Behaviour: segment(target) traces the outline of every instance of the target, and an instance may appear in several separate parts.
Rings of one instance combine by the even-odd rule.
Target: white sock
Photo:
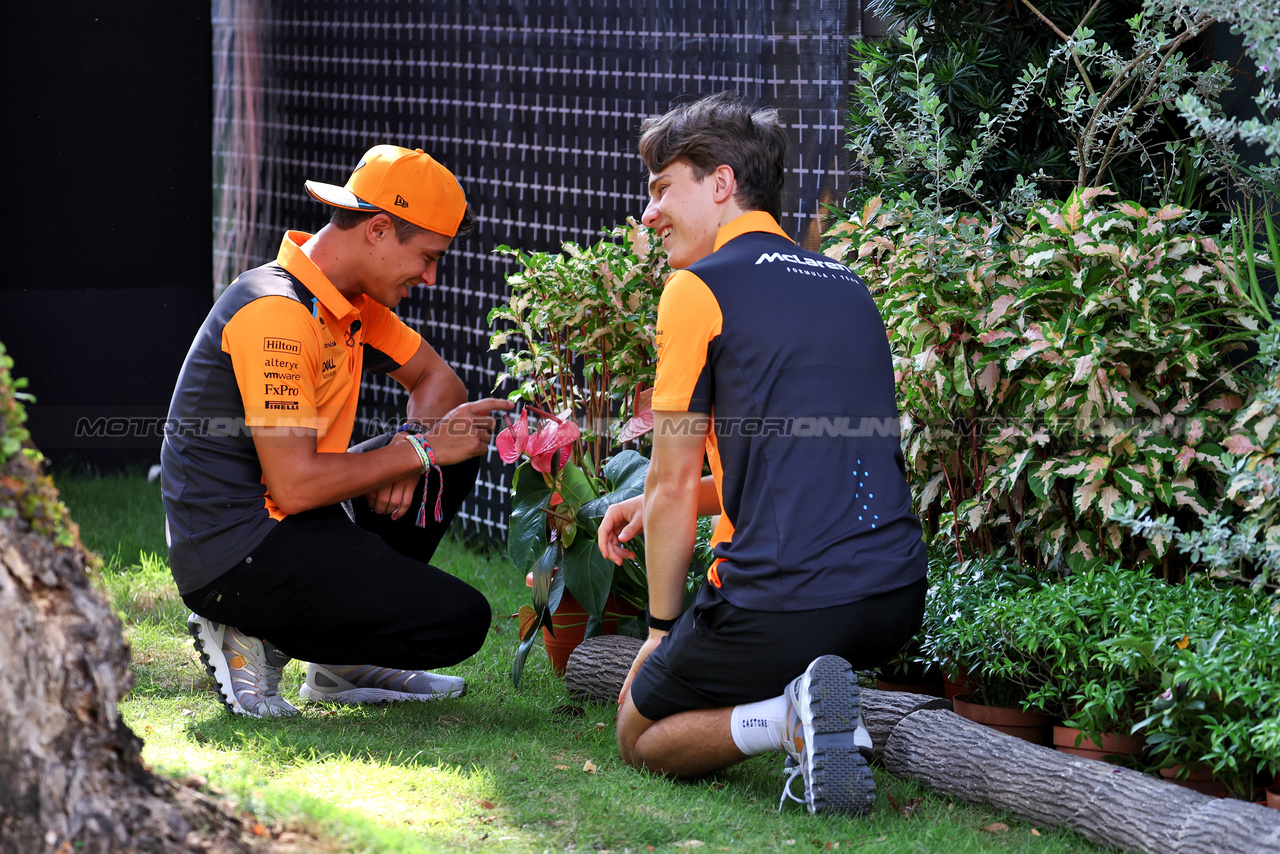
[[[737,706],[732,709],[731,733],[736,746],[746,755],[751,756],[781,750],[784,736],[788,709],[785,694],[771,699]]]

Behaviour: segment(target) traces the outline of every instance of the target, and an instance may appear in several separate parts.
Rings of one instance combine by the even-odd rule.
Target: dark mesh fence
[[[426,150],[458,175],[479,218],[477,229],[452,249],[435,286],[404,301],[397,311],[454,366],[474,397],[490,393],[502,365],[488,350],[487,311],[504,297],[508,262],[491,253],[501,243],[529,250],[556,250],[563,241],[592,242],[607,228],[643,211],[646,174],[634,149],[641,119],[664,111],[677,100],[728,89],[780,110],[792,140],[782,226],[805,246],[817,247],[822,203],[843,196],[841,119],[847,103],[845,75],[849,42],[859,31],[860,2],[761,2],[757,0],[698,0],[492,3],[398,0],[273,0],[261,8],[222,2],[215,10],[215,43],[235,59],[224,66],[247,69],[261,149],[253,219],[245,268],[272,259],[285,229],[317,230],[328,212],[303,192],[305,178],[342,184],[364,149],[383,141]],[[494,539],[504,539],[510,469],[491,450],[474,497],[460,515],[469,530]],[[403,413],[404,394],[393,381],[367,381],[357,433]],[[215,163],[234,155],[243,132],[215,139]],[[245,8],[256,18],[252,38],[216,36],[245,32]],[[245,193],[242,179],[222,177],[220,191]],[[238,227],[219,219],[220,230]]]

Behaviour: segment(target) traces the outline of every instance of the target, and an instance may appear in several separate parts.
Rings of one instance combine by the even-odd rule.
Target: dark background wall
[[[497,244],[555,252],[563,241],[595,242],[603,230],[643,212],[646,174],[634,148],[641,122],[680,100],[727,89],[779,110],[791,140],[782,226],[802,243],[816,248],[821,230],[821,203],[840,200],[845,190],[842,162],[848,44],[861,29],[859,0],[601,0],[474,3],[463,0],[272,0],[252,38],[241,38],[261,60],[238,65],[260,74],[257,118],[263,162],[253,178],[260,182],[252,252],[238,268],[271,259],[286,228],[315,231],[328,213],[302,191],[306,178],[342,184],[364,149],[382,141],[426,150],[457,174],[478,214],[478,228],[452,249],[435,287],[403,301],[397,312],[453,363],[474,397],[490,394],[503,367],[489,348],[488,311],[504,297],[508,262],[492,253]],[[464,524],[485,536],[504,538],[510,469],[490,453],[474,497],[459,514]],[[403,394],[393,382],[367,382],[358,431],[379,425],[403,410]],[[245,24],[218,14],[215,29]],[[219,192],[244,191],[223,181]],[[245,133],[227,135],[243,147]]]
[[[399,312],[452,362],[474,395],[490,394],[502,366],[488,350],[487,311],[504,297],[508,264],[492,253],[497,244],[555,251],[562,241],[594,242],[604,229],[642,212],[645,174],[633,147],[641,120],[682,99],[728,88],[780,111],[792,140],[782,226],[807,246],[819,240],[821,204],[845,193],[840,164],[848,43],[861,29],[859,0],[608,0],[475,3],[455,0],[217,0],[211,6],[146,0],[122,5],[74,1],[11,9],[3,33],[4,103],[9,157],[0,297],[0,336],[39,402],[29,408],[34,440],[55,462],[111,468],[156,463],[167,402],[188,344],[212,302],[215,221],[212,213],[228,191],[252,197],[254,210],[232,273],[271,259],[285,228],[318,229],[327,212],[302,192],[307,177],[341,184],[364,149],[380,141],[425,148],[457,173],[480,217],[477,230],[452,251],[438,286],[403,303]],[[504,537],[509,470],[493,454],[461,518],[478,534]],[[217,133],[211,119],[215,90],[233,69],[252,69],[253,133]],[[368,383],[359,431],[394,416],[404,405],[398,386]],[[248,138],[254,147],[252,181],[221,168]],[[245,14],[257,20],[254,40],[226,36]]]
[[[208,282],[211,211],[209,152],[211,103],[210,18],[208,5],[144,0],[120,4],[71,0],[59,3],[18,4],[7,9],[0,39],[4,84],[0,86],[6,141],[3,265],[0,269],[0,337],[39,402],[27,408],[36,443],[56,462],[87,462],[109,467],[158,463],[159,426],[189,342],[212,301]],[[77,421],[97,421],[96,431],[125,435],[76,436]]]

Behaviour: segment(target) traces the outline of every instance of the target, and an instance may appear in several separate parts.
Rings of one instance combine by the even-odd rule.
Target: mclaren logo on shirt
[[[756,261],[756,265],[781,262],[793,266],[801,266],[822,269],[829,269],[849,272],[849,268],[845,265],[838,262],[809,257],[802,257],[795,254],[781,253],[762,253]]]

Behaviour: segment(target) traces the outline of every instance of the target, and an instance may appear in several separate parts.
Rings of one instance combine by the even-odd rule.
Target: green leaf
[[[649,465],[649,460],[639,453],[633,450],[625,450],[610,459],[603,468],[603,474],[613,490],[620,490],[628,488],[637,488],[642,492]]]
[[[532,571],[532,602],[535,609],[540,613],[545,610],[554,612],[559,603],[560,595],[556,595],[554,603],[552,599],[552,589],[556,586],[555,581],[559,580],[560,593],[563,587],[563,576],[555,571],[563,562],[564,553],[560,544],[558,542],[549,544],[534,565]]]
[[[587,475],[575,463],[569,462],[563,466],[560,475],[561,496],[567,504],[571,502],[570,513],[575,514],[580,506],[596,497],[597,492]]]
[[[582,536],[574,547],[565,552],[562,565],[565,587],[590,615],[601,617],[612,586],[615,565],[600,554],[595,536]]]
[[[513,685],[518,689],[523,670],[528,654],[540,632],[544,624],[550,626],[549,611],[539,611],[537,617],[531,625],[526,635],[522,638],[514,656],[511,674]]]
[[[525,573],[548,545],[548,528],[545,510],[552,494],[539,473],[533,471],[531,464],[527,461],[517,469],[513,481],[512,507],[509,519],[508,538],[508,554],[516,570]]]

